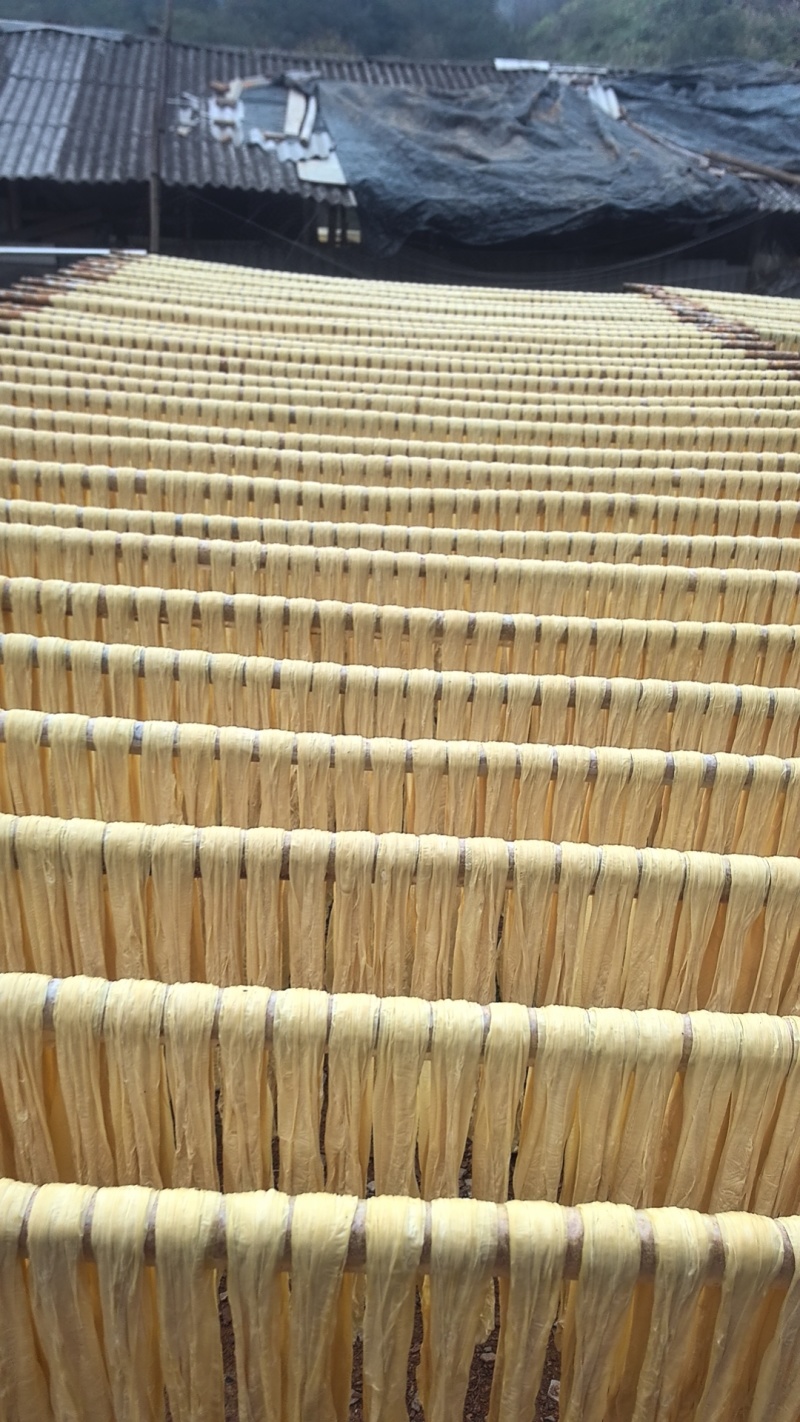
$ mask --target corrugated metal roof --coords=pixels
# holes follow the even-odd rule
[[[510,77],[491,60],[483,63],[328,57],[254,49],[172,43],[110,31],[0,21],[0,178],[47,178],[66,183],[146,182],[150,176],[154,124],[159,97],[162,64],[166,61],[160,167],[163,181],[172,186],[283,193],[348,205],[354,201],[349,189],[301,182],[293,162],[280,162],[276,154],[249,143],[221,144],[205,121],[179,134],[181,96],[192,93],[204,107],[214,83],[257,75],[273,80],[290,71],[314,73],[325,79],[386,87],[403,86],[455,93],[486,85],[503,86]],[[800,210],[800,190],[763,178],[758,184],[758,205],[766,212]]]
[[[792,186],[769,179],[757,179],[757,190],[759,198],[759,205],[762,211],[770,213],[782,212],[796,214],[800,213],[800,186]]]
[[[158,41],[128,37],[118,40],[77,32],[46,28],[6,31],[0,35],[0,177],[24,179],[51,178],[63,182],[106,182],[147,181],[150,168],[150,147],[160,52]]]
[[[388,86],[406,86],[457,91],[488,83],[504,83],[504,76],[496,70],[493,61],[419,61],[400,58],[368,58],[325,56],[260,49],[213,46],[196,46],[172,43],[175,68],[184,74],[196,73],[227,81],[242,74],[261,74],[268,78],[276,78],[288,71],[317,72],[323,79]]]
[[[153,115],[163,51],[160,41],[109,31],[9,22],[0,24],[0,178],[48,178],[67,183],[146,181],[150,174]],[[274,79],[288,70],[314,71],[327,78],[382,85],[410,85],[458,91],[499,79],[491,63],[416,62],[393,59],[322,58],[257,49],[171,44],[167,52],[167,105],[162,142],[162,179],[171,185],[283,192],[348,204],[353,201],[349,191],[300,182],[293,163],[280,163],[275,155],[246,144],[238,148],[218,143],[204,124],[187,136],[177,134],[177,101],[185,90],[206,101],[212,81],[258,74]]]
[[[0,33],[18,31],[45,30],[69,34],[73,34],[104,39],[123,40],[127,37],[127,31],[117,28],[101,26],[74,26],[48,22],[9,19],[3,18],[0,22]]]

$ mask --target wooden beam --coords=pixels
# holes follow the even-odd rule
[[[149,250],[153,253],[158,253],[160,249],[161,205],[161,183],[158,171],[151,171],[149,187]]]

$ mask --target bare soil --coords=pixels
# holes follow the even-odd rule
[[[495,1327],[487,1339],[476,1347],[472,1363],[463,1416],[464,1422],[484,1422],[488,1417],[493,1372],[499,1330],[497,1316]],[[225,1389],[225,1422],[239,1422],[234,1333],[224,1274],[219,1281],[219,1309]],[[558,1422],[559,1410],[560,1356],[552,1336],[548,1346],[542,1381],[537,1401],[537,1422]],[[422,1321],[420,1307],[417,1300],[407,1376],[406,1401],[411,1422],[425,1422],[417,1388],[416,1375],[422,1337]],[[354,1346],[349,1422],[363,1422],[362,1391],[362,1356],[360,1339],[356,1339]],[[459,1174],[459,1197],[469,1198],[471,1191],[471,1147],[469,1143]],[[221,1124],[218,1120],[218,1168],[222,1180]],[[273,1149],[275,1179],[278,1175],[277,1140]],[[324,1142],[324,1106],[321,1133]],[[166,1407],[166,1422],[172,1422]]]

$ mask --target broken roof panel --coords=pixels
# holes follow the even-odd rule
[[[188,137],[208,126],[215,141],[239,149],[243,146],[255,146],[265,153],[274,153],[282,165],[293,164],[298,180],[331,190],[333,200],[349,204],[351,198],[341,164],[335,152],[335,143],[323,123],[311,77],[295,72],[283,82],[265,80],[263,76],[236,79],[227,87],[215,80],[214,92],[205,105],[193,96],[186,96],[191,103],[191,118],[186,122],[187,109],[179,108],[179,135]]]
[[[294,194],[349,206],[354,202],[346,184],[305,180],[298,175],[297,165],[287,149],[281,153],[278,135],[285,135],[288,94],[297,92],[298,115],[301,125],[308,111],[304,94],[275,82],[289,70],[313,74],[316,61],[264,52],[173,44],[169,49],[167,76],[167,112],[162,139],[161,173],[164,183],[175,186],[211,187]],[[181,123],[181,113],[190,99],[196,107],[197,121]],[[233,85],[229,97],[239,96],[235,107],[225,103],[225,87]],[[226,123],[231,136],[225,136]]]

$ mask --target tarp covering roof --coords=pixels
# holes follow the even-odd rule
[[[779,168],[800,167],[800,75],[770,66],[731,65],[668,75],[604,76],[611,103],[597,102],[600,86],[567,82],[553,74],[510,73],[502,87],[484,85],[462,95],[320,82],[320,107],[356,197],[366,241],[388,253],[413,232],[430,231],[467,243],[484,245],[576,229],[600,220],[646,216],[680,222],[744,220],[774,206],[774,187],[706,155],[713,151]],[[800,208],[800,186],[786,206]],[[623,115],[610,117],[614,95]]]
[[[800,72],[777,65],[729,62],[697,67],[685,67],[672,72],[651,72],[624,75],[611,80],[629,117],[690,149],[714,150],[800,173]]]

